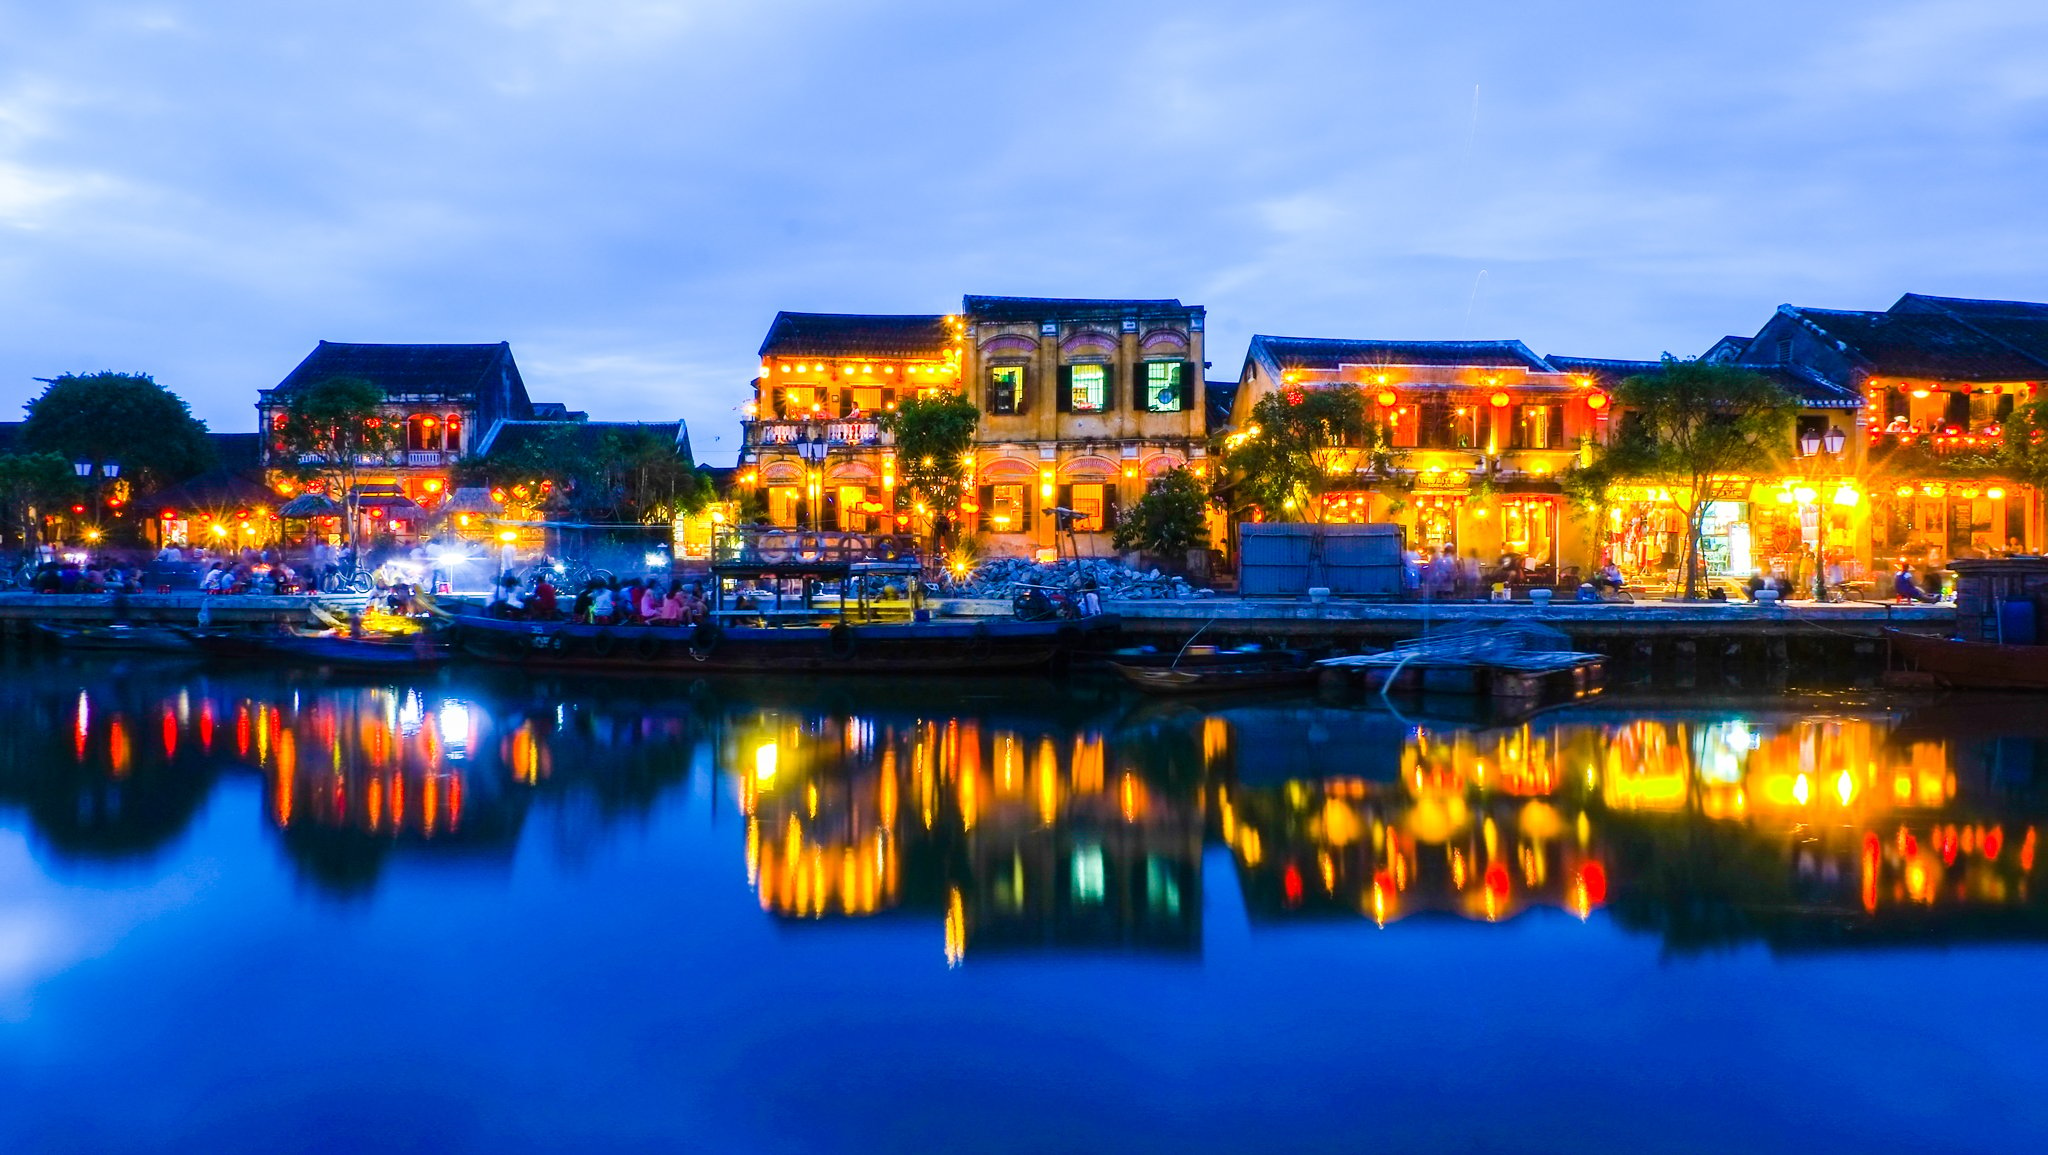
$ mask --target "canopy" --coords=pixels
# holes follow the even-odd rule
[[[472,514],[494,514],[500,512],[500,506],[491,500],[487,489],[480,487],[462,487],[454,490],[441,506],[441,512],[451,514],[467,513]]]
[[[281,507],[277,513],[281,518],[294,519],[307,519],[340,515],[343,511],[341,506],[323,494],[307,493],[295,498]]]

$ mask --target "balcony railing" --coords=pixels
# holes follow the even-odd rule
[[[404,455],[404,464],[410,467],[425,466],[436,466],[442,464],[444,460],[444,454],[439,451],[407,451]]]
[[[916,563],[919,557],[918,542],[913,534],[871,533],[764,526],[737,526],[721,529],[714,534],[712,556],[714,564],[733,566],[831,566],[881,562]]]
[[[2003,443],[2002,429],[1995,425],[1974,430],[1946,427],[1932,432],[1920,431],[1878,432],[1870,435],[1867,458],[1874,465],[1897,457],[1928,456],[1938,459],[1952,459],[1994,454]]]
[[[793,445],[805,441],[844,446],[872,446],[891,444],[892,438],[872,419],[848,418],[822,420],[766,419],[744,422],[746,444],[753,446]]]

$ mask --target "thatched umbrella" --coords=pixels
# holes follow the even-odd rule
[[[278,511],[278,517],[286,519],[302,520],[322,517],[340,516],[344,511],[341,505],[323,494],[307,493],[295,498],[283,505]]]

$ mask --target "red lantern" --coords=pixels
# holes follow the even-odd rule
[[[1511,403],[1511,396],[1505,392],[1494,392],[1490,398],[1490,404],[1496,408],[1505,408]]]
[[[1587,404],[1590,408],[1597,411],[1606,407],[1609,400],[1605,394],[1595,393],[1588,397]]]
[[[1397,396],[1395,392],[1391,390],[1383,390],[1377,394],[1377,400],[1379,405],[1386,408],[1391,408],[1396,404]]]

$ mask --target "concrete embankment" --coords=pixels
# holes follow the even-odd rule
[[[0,594],[0,632],[14,638],[28,633],[36,621],[78,626],[105,624],[123,620],[138,624],[197,625],[203,604],[212,623],[224,627],[256,626],[282,622],[296,624],[311,622],[310,607],[315,599],[306,595],[249,595],[209,596],[194,592],[167,593],[62,595],[9,592]]]

